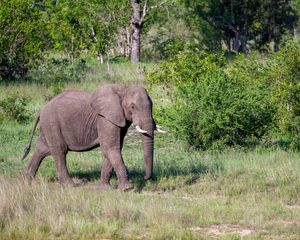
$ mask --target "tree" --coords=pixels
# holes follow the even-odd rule
[[[243,1],[239,0],[216,0],[206,1],[208,0],[195,1],[183,0],[186,4],[197,17],[203,19],[213,26],[219,31],[221,31],[223,36],[222,40],[225,44],[227,51],[231,52],[231,51],[247,53],[251,48],[253,49],[264,49],[266,44],[274,43],[273,51],[277,51],[279,47],[279,43],[284,33],[291,31],[296,20],[296,13],[293,8],[290,0],[265,0],[261,1],[257,0],[247,0]],[[253,44],[249,44],[250,40]]]
[[[279,49],[279,45],[283,35],[288,32],[292,33],[293,29],[293,25],[295,24],[297,20],[296,13],[292,6],[292,0],[266,0],[261,2],[260,6],[259,11],[262,15],[256,15],[256,22],[261,23],[261,31],[258,32],[261,37],[261,44],[273,43],[273,49],[276,53]]]
[[[123,18],[127,18],[125,14],[121,14],[121,12],[124,7],[124,1],[120,1],[117,3],[114,1],[106,2],[108,1],[98,1],[94,0],[84,1],[74,0],[76,1],[61,1],[57,4],[53,6],[47,11],[50,24],[50,30],[54,48],[67,53],[73,58],[83,51],[87,51],[96,55],[99,60],[103,61],[103,57],[114,40],[115,34],[119,26],[124,21]]]
[[[293,20],[293,34],[296,39],[298,36],[298,29],[299,23],[298,25],[299,20],[300,10],[300,0],[292,0],[292,7],[296,13],[295,20],[294,22]]]
[[[155,13],[155,9],[158,9],[163,6],[167,4],[169,2],[166,0],[165,1],[159,0],[152,0],[150,6],[148,6],[148,1],[146,0],[144,1],[144,5],[142,7],[142,0],[131,0],[132,8],[133,9],[131,23],[132,31],[132,36],[131,41],[132,39],[131,48],[131,62],[133,63],[137,63],[140,61],[141,49],[141,34],[146,20],[146,16],[149,16],[149,13],[153,14]]]
[[[140,40],[141,36],[141,32],[146,14],[147,10],[147,0],[145,0],[145,4],[143,8],[143,10],[141,10],[141,0],[132,0],[132,4],[133,12],[131,24],[133,30],[132,39],[131,59],[132,64],[133,63],[138,63],[140,60],[140,56],[141,42]]]
[[[46,24],[43,17],[43,13],[38,6],[34,5],[30,0],[1,0],[0,17],[0,79],[19,79],[24,77],[30,67],[34,66],[36,62],[41,56],[42,51],[47,44],[46,40],[48,36],[46,30]]]

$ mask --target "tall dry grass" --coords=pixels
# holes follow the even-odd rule
[[[249,239],[295,239],[300,236],[299,185],[299,163],[297,154],[286,153],[281,151],[244,153],[239,151],[215,154],[201,154],[191,151],[189,156],[181,152],[171,154],[160,149],[161,155],[155,159],[155,169],[156,181],[147,184],[138,192],[123,193],[116,190],[110,191],[101,191],[98,187],[98,178],[90,180],[86,185],[73,188],[60,186],[57,181],[48,181],[47,176],[54,166],[44,165],[43,174],[30,184],[26,182],[20,177],[0,176],[0,239],[97,239],[101,238],[124,239],[180,239],[203,238],[216,236],[212,231],[219,231],[219,237],[233,236],[238,239],[244,231]],[[124,155],[130,172],[140,171],[135,167],[141,159],[132,157],[132,151],[128,145]],[[191,172],[179,173],[179,167],[186,165],[186,169],[195,167],[196,160],[201,162],[201,166],[207,170],[200,173]],[[84,161],[74,155],[70,155],[69,164],[71,173],[76,174],[78,166],[76,162]],[[86,167],[95,165],[96,158],[86,158],[86,165],[81,167],[81,171]],[[131,176],[135,182],[136,188],[140,182],[137,177]]]

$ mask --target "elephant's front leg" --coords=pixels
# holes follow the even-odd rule
[[[101,172],[101,176],[100,185],[101,189],[112,189],[112,186],[110,185],[110,181],[113,171],[113,167],[108,158],[105,158],[105,155],[103,154],[104,161],[102,167]]]
[[[123,139],[122,138],[122,130],[117,126],[113,124],[104,118],[101,117],[98,122],[98,132],[99,140],[103,156],[105,160],[102,168],[101,179],[101,184],[109,184],[109,180],[111,175],[112,167],[116,173],[118,180],[118,188],[125,191],[133,188],[133,185],[129,182],[128,177],[127,170],[124,163],[121,153]]]

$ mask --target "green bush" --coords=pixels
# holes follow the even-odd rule
[[[276,123],[280,137],[280,143],[286,147],[300,150],[300,48],[299,43],[289,41],[283,49],[276,53],[272,54],[270,61],[272,65],[272,69],[269,74],[269,82],[272,87],[273,95],[272,99],[278,107],[276,118]]]
[[[81,59],[76,59],[75,61],[71,61],[67,58],[62,57],[56,58],[57,57],[52,57],[42,62],[37,69],[31,71],[28,78],[32,81],[43,84],[47,87],[61,83],[64,83],[72,81],[73,82],[79,81],[84,75],[87,68],[85,60]]]
[[[0,108],[0,126],[4,121],[4,117],[5,119],[4,113],[1,107]]]
[[[210,54],[201,53],[200,55],[183,54],[168,62],[163,63],[158,69],[148,75],[148,80],[152,83],[161,84],[167,86],[168,93],[172,100],[172,107],[165,108],[169,119],[169,124],[172,129],[176,129],[176,134],[187,141],[192,146],[201,149],[207,149],[218,148],[226,146],[248,146],[258,143],[269,129],[271,128],[276,109],[270,98],[268,87],[264,78],[255,82],[245,74],[236,74],[239,72],[231,71],[227,68],[225,59],[221,56]]]
[[[85,60],[81,59],[77,59],[72,62],[67,58],[62,58],[64,57],[59,58],[51,57],[44,62],[36,69],[31,71],[28,76],[28,80],[44,85],[48,90],[48,96],[46,96],[47,100],[48,100],[62,92],[64,90],[66,83],[71,82],[78,82],[83,78],[87,68]]]
[[[37,66],[38,60],[42,58],[42,50],[44,49],[49,38],[46,30],[45,32],[47,22],[45,21],[44,14],[38,7],[34,7],[33,1],[28,0],[1,0],[0,17],[0,80],[17,80],[22,79],[26,75],[28,70],[36,66]]]
[[[21,96],[17,93],[12,95],[11,95],[1,100],[0,101],[0,112],[2,112],[4,117],[5,117],[10,120],[14,120],[21,123],[23,122],[27,122],[30,118],[30,114],[28,110],[27,111],[27,106],[31,99],[30,97],[26,96]]]

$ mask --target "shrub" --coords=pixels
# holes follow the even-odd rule
[[[172,129],[176,129],[176,134],[187,141],[192,146],[201,149],[208,149],[234,145],[247,146],[258,143],[271,126],[276,110],[270,99],[268,88],[264,78],[255,82],[245,74],[238,75],[236,71],[230,72],[226,66],[226,62],[223,57],[212,54],[201,53],[200,55],[183,54],[178,56],[170,62],[165,62],[156,70],[148,75],[148,80],[152,83],[156,83],[168,86],[168,93],[173,101],[172,107],[167,108],[169,119],[169,124]]]
[[[33,70],[29,76],[29,80],[39,83],[41,83],[48,87],[54,85],[58,83],[74,82],[79,81],[83,77],[86,70],[87,69],[85,60],[81,59],[78,59],[74,61],[71,61],[67,58],[62,57],[58,58],[54,57],[51,57],[39,65],[38,69]]]
[[[17,93],[12,95],[11,95],[1,100],[0,101],[0,109],[4,116],[8,118],[10,120],[15,120],[18,122],[27,122],[30,118],[30,114],[27,109],[27,106],[31,98],[27,96],[21,96]]]
[[[42,58],[42,51],[46,44],[45,39],[48,39],[47,35],[45,18],[43,18],[43,13],[39,8],[35,7],[32,1],[28,0],[6,0],[1,1],[0,16],[0,79],[9,80],[15,80],[22,79],[26,74],[28,70],[36,66],[38,62],[38,59]]]
[[[272,99],[278,107],[276,118],[276,124],[278,128],[280,136],[280,142],[287,147],[300,150],[300,53],[300,49],[299,44],[292,42],[288,42],[284,48],[278,52],[273,54],[272,55],[270,60],[272,65],[272,70],[269,74],[269,82],[272,87],[273,96]]]
[[[57,95],[63,91],[67,82],[76,82],[82,79],[87,68],[85,60],[78,59],[72,62],[67,58],[59,58],[51,57],[44,62],[36,69],[31,71],[28,76],[28,80],[42,84],[48,89],[48,96],[46,96],[47,100]]]
[[[0,108],[0,126],[4,121],[4,113],[1,107]]]

